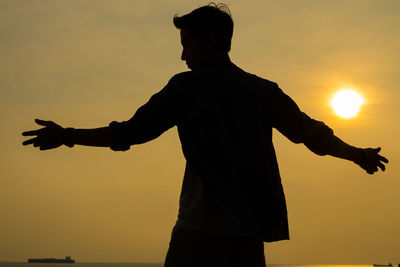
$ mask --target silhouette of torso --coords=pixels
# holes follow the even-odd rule
[[[122,123],[112,122],[114,144],[111,148],[115,150],[127,150],[131,144],[144,143],[157,137],[171,127],[177,126],[183,152],[187,161],[180,199],[180,205],[177,226],[200,231],[232,235],[254,236],[268,242],[289,238],[286,205],[272,139],[273,126],[295,143],[303,143],[314,152],[321,155],[325,154],[329,144],[326,140],[332,136],[333,131],[321,122],[313,120],[299,110],[296,104],[274,83],[246,72],[231,63],[196,71],[185,72],[175,75],[164,88],[139,109],[131,119]]]

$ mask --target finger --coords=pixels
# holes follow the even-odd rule
[[[43,150],[48,150],[53,148],[55,147],[47,146],[42,146],[38,149]]]
[[[34,142],[33,145],[35,147],[39,147],[40,145],[38,142]]]
[[[33,143],[38,140],[36,139],[38,138],[33,138],[28,140],[27,140],[22,143],[24,145],[28,145]]]
[[[380,156],[379,155],[379,160],[384,162],[387,163],[389,162],[388,159],[384,158],[386,157]]]
[[[37,119],[35,119],[35,122],[40,125],[43,126],[50,126],[54,125],[54,122],[52,121],[48,121]]]
[[[21,134],[24,136],[29,136],[38,135],[43,128],[41,129],[29,131],[26,131]]]
[[[378,171],[378,167],[376,166],[373,167],[367,169],[367,171],[368,174],[373,174],[373,173]]]
[[[381,163],[378,163],[378,167],[383,171],[385,171],[385,165]]]
[[[379,153],[381,151],[381,147],[376,148],[374,149],[376,153]]]

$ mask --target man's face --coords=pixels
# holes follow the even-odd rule
[[[196,40],[188,30],[183,29],[180,31],[181,39],[181,43],[183,47],[181,59],[185,61],[189,69],[194,70],[206,65],[207,61],[210,57],[210,51],[209,47],[206,42],[200,42]]]

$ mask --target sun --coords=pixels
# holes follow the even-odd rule
[[[336,115],[340,116],[340,117],[348,119],[352,118],[356,116],[360,110],[361,106],[365,101],[359,93],[351,89],[346,88],[340,90],[336,92],[332,99],[330,104],[334,111]]]

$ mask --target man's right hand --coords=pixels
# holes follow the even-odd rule
[[[384,157],[379,154],[379,153],[381,149],[380,147],[376,148],[368,148],[362,149],[363,153],[363,154],[362,158],[354,162],[360,166],[362,168],[369,174],[373,174],[373,173],[378,171],[378,166],[383,172],[385,169],[385,165],[382,163],[386,163],[390,162]]]
[[[38,119],[35,119],[35,122],[40,125],[45,127],[37,130],[27,131],[22,133],[23,136],[37,136],[23,142],[23,145],[33,144],[34,147],[39,147],[40,150],[44,150],[53,149],[63,145],[63,140],[65,128],[64,128],[52,121],[46,121]]]

